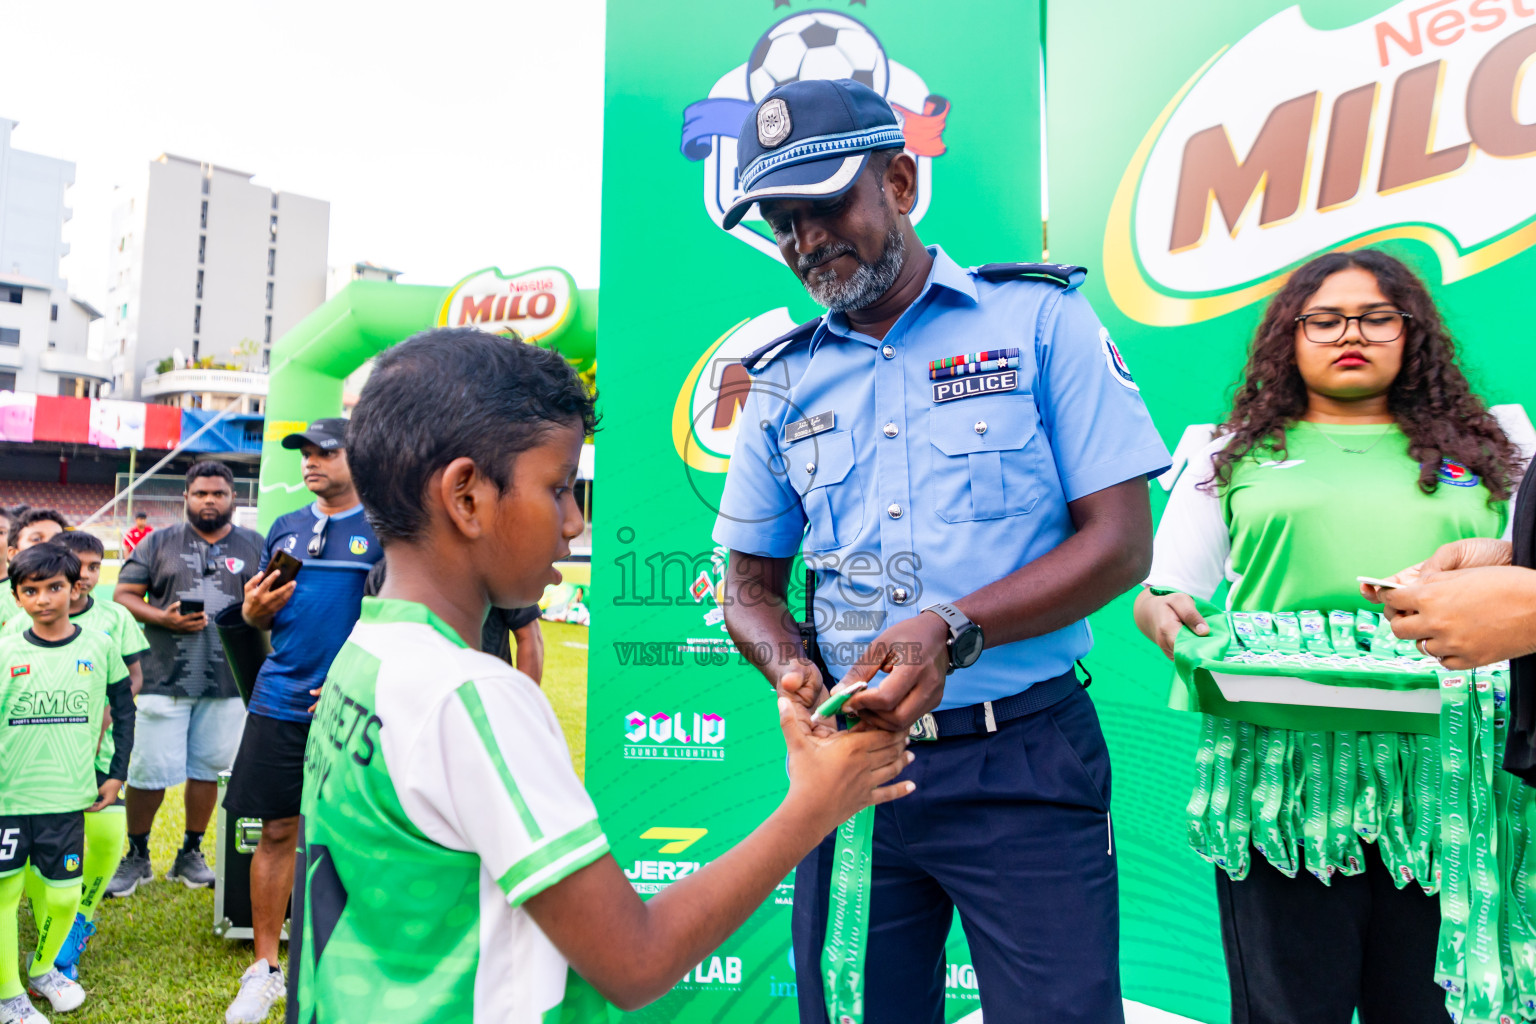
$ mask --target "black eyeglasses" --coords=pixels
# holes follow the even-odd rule
[[[324,549],[330,517],[326,516],[320,519],[315,526],[313,535],[307,546],[307,552],[310,557],[318,557]]]
[[[1318,344],[1337,344],[1344,336],[1351,320],[1358,324],[1361,337],[1366,343],[1377,344],[1391,343],[1401,338],[1412,315],[1398,310],[1377,310],[1351,317],[1330,312],[1304,314],[1296,317],[1296,322],[1302,325],[1304,337],[1310,342]]]

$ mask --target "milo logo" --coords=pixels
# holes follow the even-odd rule
[[[1125,169],[1105,229],[1104,272],[1111,295],[1119,308],[1148,325],[1174,326],[1205,321],[1259,301],[1278,290],[1290,269],[1319,252],[1409,238],[1434,250],[1447,285],[1486,270],[1536,245],[1536,194],[1528,187],[1536,167],[1536,125],[1530,123],[1528,70],[1536,50],[1536,8],[1518,0],[1405,0],[1355,24],[1323,29],[1310,24],[1301,4],[1281,11],[1210,57],[1165,104]]]

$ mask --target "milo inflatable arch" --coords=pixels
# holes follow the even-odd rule
[[[491,267],[471,274],[449,287],[357,280],[348,285],[279,339],[273,347],[260,471],[258,528],[264,532],[275,518],[312,500],[302,483],[298,457],[280,446],[282,438],[319,418],[341,415],[344,379],[376,354],[416,333],[437,326],[472,326],[494,333],[519,335],[527,342],[558,351],[581,373],[594,366],[598,291],[578,289],[570,275],[560,268],[543,267],[508,276]]]

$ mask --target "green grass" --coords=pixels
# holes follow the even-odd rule
[[[212,934],[213,892],[162,881],[182,840],[184,821],[181,787],[168,791],[151,836],[151,853],[157,879],[126,899],[106,901],[97,914],[98,931],[81,963],[81,981],[88,995],[83,1007],[67,1015],[51,1015],[44,999],[38,1008],[58,1024],[214,1024],[223,1020],[223,1012],[238,990],[238,978],[252,958],[252,943],[224,941]],[[587,646],[587,628],[568,624],[542,623],[545,643],[544,689],[564,729],[578,774],[584,774]],[[28,906],[23,901],[21,947],[25,954],[35,947],[35,934]],[[211,866],[217,858],[216,820],[204,838],[204,851]],[[279,1001],[268,1022],[283,1021],[283,1004]]]

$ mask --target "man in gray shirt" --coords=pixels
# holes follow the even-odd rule
[[[186,522],[151,533],[136,547],[121,570],[113,598],[142,623],[150,648],[144,660],[144,687],[138,699],[138,737],[128,771],[127,812],[130,849],[107,889],[108,896],[125,897],[153,876],[148,849],[149,834],[166,788],[185,782],[186,835],[167,880],[179,880],[192,889],[210,886],[215,879],[199,848],[217,799],[217,775],[230,766],[240,739],[245,711],[211,620],[224,607],[242,602],[244,585],[257,571],[264,541],[259,533],[230,524],[234,506],[233,475],[223,463],[203,460],[186,473]]]

